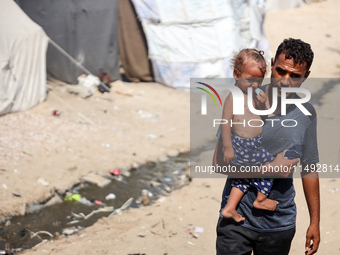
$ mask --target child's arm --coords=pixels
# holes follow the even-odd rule
[[[267,97],[265,93],[261,90],[260,91],[256,96],[256,101],[255,99],[256,106],[258,110],[265,110],[266,108]],[[265,115],[261,115],[260,117],[263,119],[265,119],[269,116]]]
[[[231,134],[231,129],[230,122],[233,117],[233,98],[231,92],[226,99],[224,103],[222,118],[228,121],[228,123],[226,124],[222,124],[221,127],[221,134],[223,143],[224,151],[224,162],[228,164],[232,162],[234,160],[235,156],[235,155],[234,151],[232,147]]]

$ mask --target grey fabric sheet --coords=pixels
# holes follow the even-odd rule
[[[120,79],[119,68],[118,33],[118,7],[117,0],[47,0],[15,0],[28,16],[42,27],[48,36],[92,73],[96,76],[100,67],[111,76],[111,80],[115,80]],[[56,78],[71,84],[77,83],[77,77],[84,72],[76,65],[63,55],[53,46],[49,44],[47,55],[47,70],[48,74]]]

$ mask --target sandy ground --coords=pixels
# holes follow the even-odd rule
[[[41,201],[57,190],[60,194],[69,188],[83,176],[89,173],[107,174],[112,168],[130,168],[133,163],[141,164],[150,160],[155,160],[174,150],[189,150],[189,134],[188,125],[189,111],[181,109],[189,109],[188,92],[174,90],[156,83],[142,84],[124,83],[119,81],[112,84],[117,92],[102,94],[98,92],[93,96],[85,100],[66,92],[66,87],[57,83],[48,83],[50,90],[47,101],[28,111],[6,115],[1,118],[1,180],[2,184],[0,198],[1,204],[0,215],[5,215],[10,212],[15,214],[23,212],[26,203],[30,203],[35,200]],[[56,109],[60,111],[60,117],[51,115],[51,109]],[[12,192],[21,194],[23,197],[13,197]]]
[[[174,90],[158,84],[148,83],[139,84],[116,82],[112,86],[121,93],[97,94],[85,100],[66,93],[63,85],[54,82],[48,85],[51,89],[47,101],[28,111],[7,115],[0,118],[1,129],[0,158],[0,216],[24,213],[26,204],[36,200],[41,201],[57,191],[64,192],[85,175],[92,172],[102,174],[115,167],[127,168],[136,162],[141,163],[161,157],[176,150],[185,150],[189,148],[189,92]],[[149,206],[129,210],[109,218],[103,218],[94,225],[81,231],[76,235],[60,238],[24,252],[24,254],[209,254],[215,253],[215,229],[224,178],[214,179],[197,179],[192,180],[190,185],[175,191],[169,196]],[[340,0],[327,0],[309,5],[304,5],[300,8],[266,13],[265,31],[270,44],[271,51],[275,52],[277,46],[286,37],[300,38],[310,43],[315,53],[315,60],[310,78],[340,78],[340,32],[336,25],[340,23]],[[339,164],[340,138],[337,134],[340,121],[338,110],[339,106],[340,86],[336,86],[323,97],[321,106],[316,108],[318,115],[318,137],[321,163],[332,164]],[[339,238],[340,230],[339,218],[340,180],[321,179],[321,242],[319,254],[337,254],[340,250]],[[297,231],[292,245],[291,254],[300,254],[304,253],[305,232],[309,223],[308,210],[305,202],[300,179],[295,179],[296,193],[296,200],[298,208]],[[187,230],[197,226],[205,230],[195,239]],[[61,115],[57,117],[51,115],[51,108],[61,110]],[[309,88],[313,92],[320,90],[320,84]],[[158,139],[149,139],[148,134],[157,135]],[[13,193],[20,193],[22,197],[14,197]],[[207,152],[206,157],[210,158],[213,152]],[[78,112],[87,118],[80,117]]]

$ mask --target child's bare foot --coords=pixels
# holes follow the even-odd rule
[[[254,201],[253,206],[258,209],[265,210],[274,211],[278,203],[277,201],[269,199],[265,199],[261,201],[256,200]]]
[[[234,209],[230,209],[225,207],[222,211],[221,213],[223,217],[232,219],[236,222],[240,222],[245,220],[245,218],[241,216],[243,215],[238,214],[236,210]]]

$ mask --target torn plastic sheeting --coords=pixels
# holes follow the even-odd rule
[[[233,51],[238,51],[240,45],[236,43],[234,19],[231,17],[226,18],[209,23],[205,23],[194,25],[189,25],[185,24],[179,25],[175,24],[171,25],[157,24],[151,24],[144,20],[142,20],[143,29],[147,37],[149,50],[149,58],[172,62],[194,63],[207,62],[213,63],[221,59],[229,57],[233,54]],[[181,41],[177,39],[181,37]]]
[[[207,0],[203,1],[191,0],[174,0],[170,1],[156,0],[132,0],[138,15],[140,19],[144,19],[150,22],[155,23],[173,24],[174,23],[198,23],[203,21],[210,20],[219,19],[228,16],[232,16],[233,12],[231,6],[224,0]]]
[[[193,0],[175,0],[170,2],[158,0],[133,0],[137,12],[141,20],[148,44],[149,54],[153,67],[154,75],[156,81],[175,88],[190,88],[190,77],[215,78],[221,78],[232,77],[232,71],[230,65],[230,60],[234,54],[243,48],[252,47],[267,51],[269,46],[263,32],[263,25],[265,10],[265,0],[238,0],[232,1],[218,0],[214,1],[208,0],[197,1]]]

